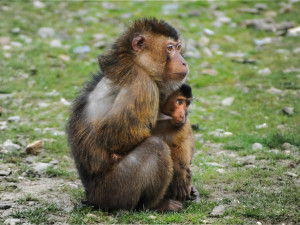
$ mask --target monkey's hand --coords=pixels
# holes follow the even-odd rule
[[[189,195],[186,200],[193,201],[195,201],[198,197],[199,199],[199,191],[195,188],[197,187],[191,186],[190,190],[191,190]]]
[[[177,176],[180,175],[175,173],[173,179],[172,183],[170,185],[170,189],[172,194],[172,198],[179,201],[185,201],[188,197],[189,199],[190,193],[190,189],[189,185],[186,181],[185,176]]]

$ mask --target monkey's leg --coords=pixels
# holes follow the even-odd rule
[[[107,210],[122,209],[133,209],[137,207],[154,208],[160,203],[172,178],[173,166],[169,148],[160,138],[154,137],[150,137],[143,142],[122,159],[119,163],[114,164],[111,170],[105,174],[97,176],[90,180],[86,191],[89,204],[94,205]]]

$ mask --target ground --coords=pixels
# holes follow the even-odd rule
[[[141,1],[133,2],[102,2],[98,1],[78,2],[18,2],[2,1],[0,7],[0,111],[0,224],[93,224],[97,223],[194,224],[300,224],[300,190],[300,151],[300,30],[300,2],[296,0],[285,1],[240,1],[158,2]],[[151,211],[134,212],[124,211],[109,213],[83,206],[84,192],[69,152],[64,131],[70,105],[85,81],[90,79],[91,74],[98,71],[97,56],[105,52],[127,25],[134,19],[153,16],[166,20],[180,31],[186,48],[185,56],[191,71],[188,80],[193,89],[194,101],[189,115],[193,125],[196,142],[196,149],[193,164],[193,184],[199,189],[200,197],[196,202],[187,202],[182,212],[161,214]],[[42,147],[39,152],[26,153],[26,146],[35,141],[40,141]]]

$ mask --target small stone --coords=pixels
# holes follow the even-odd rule
[[[214,35],[215,34],[214,31],[211,30],[207,28],[204,28],[203,30],[205,34],[210,35]]]
[[[290,172],[286,172],[285,174],[290,177],[294,177],[294,178],[298,177],[298,175],[294,173]]]
[[[235,99],[234,97],[229,97],[222,100],[222,105],[225,106],[231,106],[233,103]]]
[[[270,37],[265,37],[267,38],[259,39],[254,39],[254,44],[258,46],[260,46],[272,43],[274,42],[272,38]]]
[[[222,174],[226,173],[225,172],[225,170],[221,168],[217,169],[216,171]]]
[[[38,35],[43,38],[46,38],[53,37],[55,33],[53,28],[43,27],[38,30]]]
[[[96,48],[104,48],[106,46],[106,42],[104,41],[99,41],[95,43],[92,45]]]
[[[276,154],[280,153],[279,152],[279,150],[277,149],[272,149],[267,152],[273,153]]]
[[[53,166],[51,165],[52,164],[39,162],[33,165],[33,170],[38,173],[42,173],[46,171],[50,166]]]
[[[213,76],[219,75],[218,74],[218,72],[214,69],[207,68],[207,69],[202,70],[202,74]]]
[[[285,107],[281,110],[287,115],[293,115],[294,111],[294,108],[292,107]]]
[[[4,221],[4,225],[15,225],[21,223],[21,221],[22,220],[13,218],[9,218]]]
[[[243,157],[241,161],[242,161],[242,164],[247,165],[251,164],[255,164],[256,158],[256,156],[250,155],[249,156]]]
[[[218,163],[214,162],[209,162],[205,163],[206,165],[218,167],[224,167],[224,166]]]
[[[9,176],[11,173],[11,171],[7,171],[1,170],[0,172],[0,176]]]
[[[62,99],[60,100],[62,104],[66,106],[70,106],[72,104],[64,98],[60,98]]]
[[[61,41],[56,39],[54,41],[53,39],[50,43],[50,46],[54,48],[58,48],[62,47]]]
[[[258,143],[254,143],[252,146],[252,150],[261,150],[263,148],[262,144]]]
[[[100,5],[105,9],[110,9],[108,10],[116,9],[116,5],[110,2],[104,2]]]
[[[191,50],[187,51],[186,50],[185,56],[188,58],[196,58],[197,59],[201,57],[201,55],[199,51],[195,50],[191,51]]]
[[[260,125],[256,125],[256,129],[257,129],[267,128],[268,127],[266,123],[264,123]]]
[[[149,215],[148,218],[152,219],[156,219],[157,217],[153,215]]]
[[[22,43],[18,42],[12,42],[9,44],[13,47],[21,48],[23,46]]]
[[[282,90],[272,87],[266,91],[269,93],[272,94],[281,94],[282,92]]]
[[[0,210],[5,210],[11,208],[12,206],[8,204],[0,204]]]
[[[13,151],[21,149],[21,146],[18,145],[13,143],[10,139],[9,139],[5,141],[3,145],[3,149],[9,151]]]
[[[6,130],[7,128],[7,122],[6,121],[2,121],[1,123],[0,121],[0,130]]]
[[[255,4],[254,8],[258,9],[259,10],[266,10],[267,9],[267,5],[262,3],[258,3],[256,4]]]
[[[78,185],[73,183],[70,183],[69,186],[71,189],[78,189]]]
[[[35,161],[33,157],[32,156],[28,156],[25,158],[25,162],[29,164],[31,164],[35,163]]]
[[[288,30],[287,36],[294,36],[295,37],[300,35],[300,26],[297,27],[289,29]]]
[[[284,143],[283,145],[282,143],[282,147],[281,145],[282,149],[286,150],[290,150],[297,151],[298,149],[298,147],[293,145],[289,143]]]
[[[11,116],[13,117],[9,117],[7,118],[8,122],[18,122],[20,120],[20,116]]]
[[[213,216],[222,216],[225,212],[225,206],[224,205],[220,205],[215,207],[214,208],[210,214]]]
[[[269,68],[265,68],[258,71],[259,76],[260,75],[267,75],[271,74],[271,70]]]
[[[83,54],[89,52],[90,52],[90,47],[88,46],[80,46],[76,47],[74,50],[73,48],[73,52],[79,54]]]
[[[61,59],[63,61],[67,62],[71,60],[71,58],[67,55],[62,55],[64,54],[58,56],[60,60]]]
[[[201,37],[198,42],[201,47],[207,46],[209,44],[210,40],[210,39],[205,36],[201,36]]]
[[[165,5],[161,8],[165,11],[174,11],[178,10],[179,6],[178,4],[167,4]]]
[[[38,1],[34,1],[33,4],[35,8],[44,8],[46,6],[45,3]]]
[[[35,141],[31,143],[28,145],[27,145],[26,149],[26,153],[29,154],[35,155],[39,154],[42,150],[43,146],[43,142],[40,140],[36,141]]]
[[[14,27],[16,28],[12,28],[11,31],[11,32],[16,34],[20,32],[20,28],[18,27]]]
[[[105,35],[101,33],[97,34],[92,35],[93,38],[97,40],[102,40],[106,38],[106,35]]]
[[[53,160],[49,162],[51,165],[58,165],[59,163],[59,161],[57,160]]]
[[[299,54],[300,52],[300,48],[296,48],[293,50],[293,54]],[[0,43],[1,45],[1,40]]]

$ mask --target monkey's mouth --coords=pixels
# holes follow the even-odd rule
[[[187,75],[187,72],[183,72],[179,73],[174,73],[175,75],[182,79]]]

